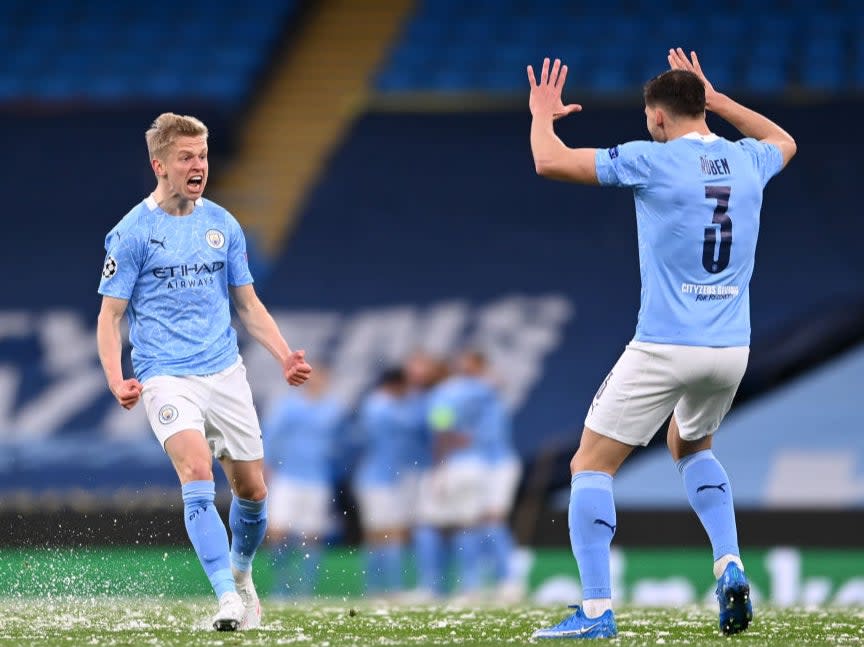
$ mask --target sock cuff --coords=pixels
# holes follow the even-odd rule
[[[215,481],[203,480],[201,481],[191,481],[182,485],[181,490],[184,503],[188,503],[195,500],[204,500],[211,502],[215,500]]]
[[[571,491],[577,488],[585,488],[600,489],[612,492],[613,477],[607,473],[596,471],[582,471],[573,475],[571,479]]]
[[[258,501],[254,500],[246,499],[233,495],[232,498],[232,503],[236,505],[241,511],[255,515],[256,515],[266,511],[267,507],[267,497]]]
[[[706,449],[687,456],[676,462],[679,473],[683,475],[684,471],[693,464],[705,460],[716,459],[711,449]]]

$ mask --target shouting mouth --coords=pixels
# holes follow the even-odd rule
[[[203,182],[204,180],[203,175],[193,175],[188,179],[187,184],[188,189],[193,192],[200,192],[203,187]]]

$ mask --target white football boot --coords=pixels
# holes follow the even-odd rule
[[[236,587],[244,606],[244,614],[239,627],[241,630],[256,629],[261,626],[261,621],[262,613],[260,601],[253,582],[251,571],[240,571],[236,568],[232,567]]]
[[[214,628],[218,631],[234,631],[239,628],[245,614],[245,610],[242,599],[238,593],[230,591],[222,594],[219,600],[219,609],[213,617],[212,622]]]

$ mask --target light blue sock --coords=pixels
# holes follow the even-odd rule
[[[456,589],[461,592],[472,592],[478,590],[481,584],[482,570],[482,552],[483,534],[481,528],[465,528],[456,530],[451,540],[456,568]]]
[[[236,590],[230,566],[229,548],[227,532],[215,506],[215,483],[211,481],[193,481],[182,485],[182,494],[184,505],[184,517],[187,533],[217,597],[221,597],[223,593]]]
[[[376,595],[380,593],[384,590],[384,560],[383,547],[380,545],[369,546],[366,552],[366,593],[370,595]]]
[[[571,483],[571,493],[568,520],[572,551],[577,562],[583,589],[583,599],[611,599],[610,546],[617,524],[612,487],[613,478],[607,473],[593,471],[583,471],[572,476]]]
[[[416,528],[413,534],[417,571],[417,583],[419,588],[439,594],[444,592],[444,543],[442,534],[440,530],[431,526],[424,525]]]
[[[737,532],[731,486],[727,474],[711,450],[703,450],[681,459],[676,464],[682,476],[688,499],[704,528],[710,540],[715,561],[726,554],[740,555],[737,538]]]
[[[231,564],[240,571],[249,571],[256,551],[263,541],[266,533],[267,523],[267,500],[255,501],[233,496],[229,513],[229,524],[232,536],[231,545]]]
[[[496,583],[506,581],[511,577],[510,564],[514,548],[514,542],[512,534],[506,522],[499,521],[490,523],[483,527],[484,541],[484,552],[491,557],[493,578]]]
[[[404,548],[402,544],[398,542],[386,543],[381,547],[382,555],[382,580],[383,590],[388,593],[396,592],[402,589],[402,573]]]

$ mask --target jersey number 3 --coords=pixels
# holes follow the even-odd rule
[[[727,213],[731,191],[731,186],[705,186],[705,198],[717,200],[713,215],[712,224],[705,228],[703,248],[702,263],[706,271],[713,274],[721,272],[729,265],[732,242],[732,221]]]

